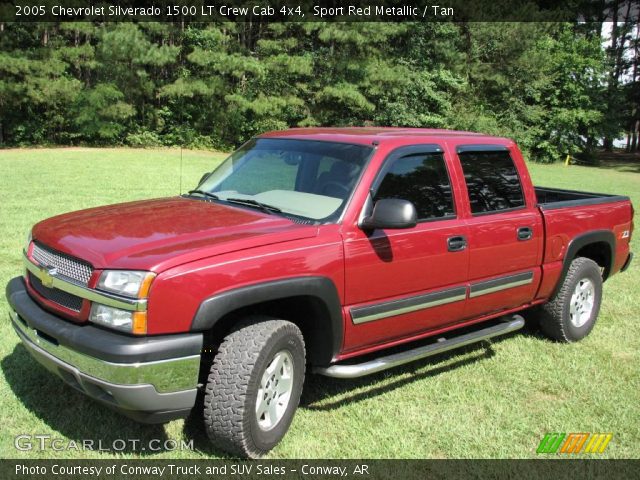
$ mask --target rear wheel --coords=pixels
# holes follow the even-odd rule
[[[600,267],[593,261],[587,258],[580,257],[573,260],[562,284],[553,299],[541,308],[540,328],[548,337],[558,341],[567,342],[578,341],[587,336],[594,327],[600,308],[602,293],[602,280]]]
[[[257,317],[245,321],[224,339],[213,361],[208,378],[204,400],[204,416],[205,428],[210,439],[215,446],[230,453],[244,457],[255,458],[267,453],[282,439],[289,427],[298,405],[305,375],[305,348],[302,334],[296,325],[288,321]]]

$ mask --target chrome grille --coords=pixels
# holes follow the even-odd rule
[[[55,288],[49,288],[43,285],[41,281],[29,271],[29,281],[33,289],[41,296],[57,304],[74,311],[77,312],[81,311],[83,299],[76,296]]]
[[[55,267],[57,270],[57,274],[65,277],[75,282],[87,286],[93,271],[91,265],[75,258],[48,248],[38,243],[34,242],[31,254],[32,258],[39,264],[44,267]]]

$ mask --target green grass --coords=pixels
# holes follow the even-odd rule
[[[536,457],[535,449],[546,432],[614,432],[606,457],[640,458],[640,355],[640,322],[635,303],[638,298],[639,270],[636,263],[627,273],[613,277],[605,286],[604,301],[597,327],[585,341],[565,346],[545,340],[534,329],[356,381],[340,381],[314,376],[308,377],[301,406],[284,441],[270,454],[270,458],[475,458]],[[138,425],[87,399],[32,362],[5,318],[0,324],[0,368],[4,378],[0,385],[0,408],[3,413],[0,440],[0,457],[38,458],[115,458],[143,456],[153,458],[212,458],[221,455],[209,447],[198,420],[175,421],[163,426]],[[61,212],[122,201],[178,194],[179,189],[180,150],[86,149],[0,150],[2,189],[0,193],[0,284],[21,272],[20,253],[28,228],[39,220]],[[535,184],[631,195],[636,205],[640,205],[640,175],[638,170],[530,165]],[[132,452],[16,451],[12,439],[21,433],[44,434],[75,441],[90,439],[108,445],[115,439],[194,439],[195,451]],[[217,153],[183,152],[183,191],[195,185],[201,174],[216,165],[225,156]],[[0,297],[0,311],[8,311],[4,296]]]

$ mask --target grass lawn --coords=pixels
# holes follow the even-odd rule
[[[536,457],[537,444],[546,432],[613,432],[613,438],[604,456],[614,458],[640,458],[640,321],[637,306],[640,271],[637,261],[628,272],[613,277],[605,286],[603,305],[597,326],[585,341],[565,346],[545,340],[532,327],[508,337],[355,381],[309,376],[298,413],[285,440],[270,454],[271,458],[501,458]],[[115,458],[144,456],[148,458],[207,458],[221,455],[209,447],[198,419],[175,421],[163,426],[141,426],[83,397],[32,361],[12,330],[5,312],[0,327],[0,408],[3,417],[0,429],[0,458]],[[0,232],[0,285],[22,272],[20,253],[29,227],[39,220],[62,212],[111,203],[180,193],[180,150],[73,149],[0,150]],[[640,173],[634,167],[598,168],[530,165],[535,184],[630,195],[640,211]],[[49,435],[78,442],[88,438],[108,446],[116,439],[137,439],[144,443],[152,439],[194,440],[194,451],[131,452],[19,451],[14,448],[14,436],[25,433]],[[194,187],[201,175],[222,160],[224,154],[184,151],[182,190]],[[0,295],[0,311],[7,312],[6,299]],[[639,251],[636,231],[635,252]]]

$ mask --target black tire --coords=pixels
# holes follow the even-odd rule
[[[589,334],[593,328],[597,319],[601,303],[602,291],[602,278],[599,265],[590,259],[582,257],[578,257],[572,261],[562,284],[551,301],[540,308],[540,326],[543,333],[551,339],[562,342],[573,342],[581,340]],[[571,301],[577,285],[587,279],[593,286],[593,304],[588,317],[582,324],[572,322]]]
[[[206,433],[215,447],[237,456],[255,458],[262,456],[278,444],[288,430],[298,405],[304,381],[306,361],[304,340],[299,328],[291,322],[263,317],[254,317],[244,321],[223,340],[213,361],[207,381],[204,399],[204,420]],[[286,406],[280,409],[282,415],[268,430],[262,427],[256,414],[257,397],[263,375],[276,356],[280,359],[285,358],[286,365],[293,366],[289,371],[292,387]],[[269,421],[266,417],[261,422]]]

